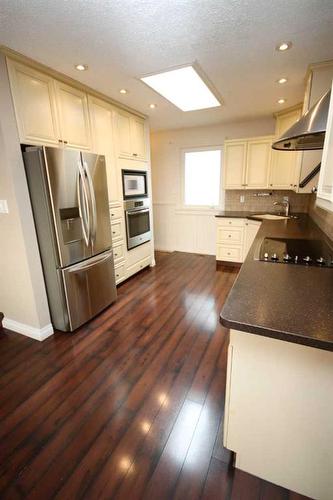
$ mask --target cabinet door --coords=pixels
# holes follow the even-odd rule
[[[144,121],[136,117],[131,117],[131,142],[132,156],[139,159],[146,160],[146,142],[145,125]]]
[[[261,223],[256,221],[247,221],[245,224],[245,233],[244,237],[243,254],[243,259],[244,261],[246,257],[260,227]]]
[[[325,137],[319,181],[317,197],[317,204],[321,207],[331,211],[333,211],[333,96],[333,84],[332,86],[331,98],[329,110]]]
[[[271,140],[259,140],[252,140],[248,141],[247,150],[247,156],[246,179],[245,183],[246,189],[267,188],[268,184],[268,176],[271,157]]]
[[[58,144],[59,137],[59,132],[56,105],[55,92],[52,78],[30,68],[10,60],[7,60],[11,86],[14,102],[20,137],[21,143],[46,144]]]
[[[269,183],[269,186],[275,189],[295,189],[297,186],[297,180],[301,157],[301,153],[286,151],[278,151],[272,150],[272,158]],[[285,132],[301,117],[301,108],[298,109],[277,117],[276,128],[276,138],[280,137]]]
[[[124,112],[117,111],[116,117],[117,139],[117,144],[118,156],[128,158],[131,157],[132,159],[131,140],[131,119],[130,115]]]
[[[121,198],[120,193],[119,184],[120,182],[118,173],[117,164],[114,152],[113,131],[113,112],[112,107],[105,102],[91,96],[88,97],[92,132],[92,136],[93,152],[104,155],[106,159],[108,190],[109,202],[119,202]]]
[[[56,81],[57,96],[57,100],[59,112],[61,136],[62,141],[69,146],[76,148],[89,150],[91,147],[91,142],[89,118],[88,110],[87,97],[85,93],[61,82]]]
[[[229,142],[225,141],[224,160],[224,189],[238,189],[244,187],[244,179],[246,164],[246,157],[247,145],[246,141],[233,142]]]

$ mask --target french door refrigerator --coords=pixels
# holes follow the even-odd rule
[[[25,148],[23,154],[32,207],[52,320],[54,328],[63,331],[73,331],[116,300],[116,289],[114,272],[105,162],[104,156],[72,150],[32,146]]]

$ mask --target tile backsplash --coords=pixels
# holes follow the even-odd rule
[[[312,196],[311,194],[298,194],[292,191],[283,190],[279,191],[253,190],[225,190],[225,211],[256,211],[261,212],[265,211],[274,212],[278,212],[282,210],[282,206],[275,206],[272,204],[276,201],[282,201],[284,196],[288,196],[290,205],[291,213],[299,212],[304,213],[308,212]],[[270,193],[270,195],[261,197],[256,195],[259,193]],[[244,195],[244,203],[240,203],[240,197]]]

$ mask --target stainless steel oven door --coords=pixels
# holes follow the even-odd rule
[[[139,210],[128,210],[125,212],[126,216],[127,244],[128,251],[129,250],[151,240],[150,213],[149,208]]]
[[[61,271],[63,278],[70,325],[70,331],[74,330],[97,314],[109,305],[116,300],[117,293],[116,290],[112,250],[108,251],[62,270]]]

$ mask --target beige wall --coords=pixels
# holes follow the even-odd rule
[[[50,320],[44,283],[27,187],[11,95],[4,56],[0,53],[0,195],[0,199],[8,200],[9,214],[0,214],[0,233],[1,237],[0,250],[0,309],[5,315],[5,319],[20,323],[27,326],[27,334],[34,332],[38,337],[38,331],[50,324]]]
[[[225,139],[230,139],[266,135],[274,132],[274,118],[263,118],[255,120],[203,127],[180,129],[156,132],[151,134],[152,159],[152,172],[155,242],[156,249],[171,251],[175,250],[215,255],[215,222],[213,214],[186,212],[178,209],[181,198],[181,150],[185,148],[223,145]]]

